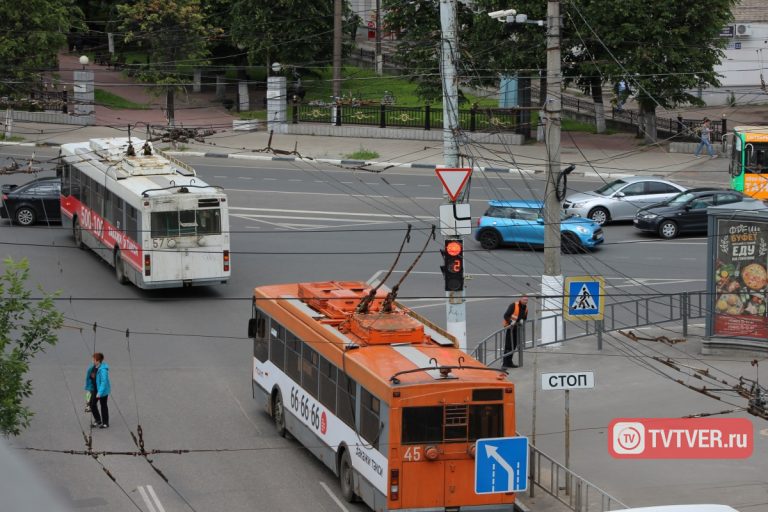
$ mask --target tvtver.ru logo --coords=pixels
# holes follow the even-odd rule
[[[645,449],[645,426],[639,422],[616,422],[611,430],[612,434],[612,441],[613,451],[617,454],[641,454]]]
[[[741,418],[639,418],[637,419],[616,419],[610,423],[608,448],[611,455],[616,458],[677,459],[737,459],[751,457],[753,449],[753,425],[749,419]]]

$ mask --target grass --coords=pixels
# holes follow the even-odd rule
[[[110,108],[116,109],[145,110],[149,108],[147,105],[140,104],[133,102],[113,93],[100,89],[95,89],[95,100],[96,104]]]
[[[258,110],[256,111],[251,111],[239,112],[238,116],[240,120],[267,120],[267,114],[266,110]]]
[[[376,159],[380,157],[380,155],[378,152],[360,147],[358,150],[352,153],[344,155],[344,159],[368,161]]]
[[[0,133],[0,141],[13,142],[20,142],[25,140],[24,137],[12,135],[11,137],[7,138],[6,138],[4,133]]]

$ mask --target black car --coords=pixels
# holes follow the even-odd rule
[[[695,188],[681,193],[665,202],[649,206],[638,211],[633,220],[634,227],[644,231],[657,233],[660,237],[668,239],[674,238],[681,233],[707,232],[707,207],[715,205],[720,205],[738,202],[743,200],[745,196],[739,192],[731,190],[703,188]]]
[[[61,221],[60,201],[61,183],[59,178],[50,177],[46,178],[40,178],[20,186],[12,185],[2,185],[2,205],[0,205],[0,217],[12,219],[11,221],[23,226],[28,226],[38,222],[48,223]]]

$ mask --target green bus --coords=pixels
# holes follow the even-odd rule
[[[764,200],[768,199],[768,126],[738,126],[733,129],[729,150],[729,172],[731,176],[730,185],[732,189],[743,193],[748,196]]]

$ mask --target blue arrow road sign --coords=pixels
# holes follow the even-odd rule
[[[507,438],[490,438],[477,440],[475,456],[475,493],[480,494],[519,492],[525,491],[527,487],[528,459],[528,439],[524,437],[511,437]]]

